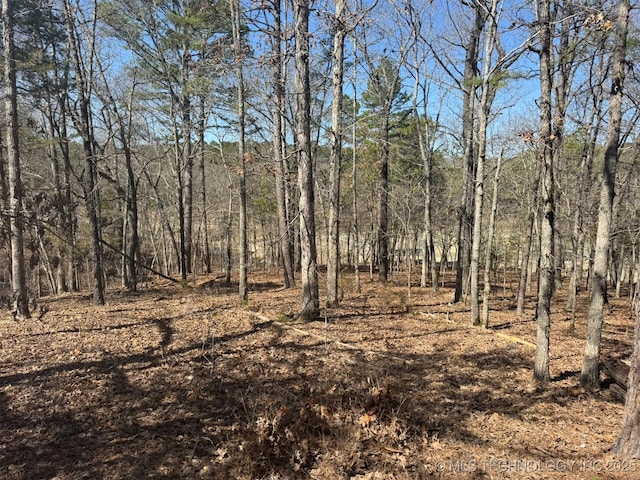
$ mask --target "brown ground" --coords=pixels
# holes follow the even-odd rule
[[[555,478],[586,479],[640,478],[635,462],[614,457],[608,450],[619,429],[623,406],[606,390],[589,394],[577,386],[585,333],[584,303],[571,330],[571,316],[561,309],[567,292],[558,292],[552,328],[552,382],[546,389],[536,389],[531,382],[535,334],[532,308],[524,318],[515,317],[512,290],[499,286],[492,303],[492,329],[485,331],[470,326],[468,306],[449,304],[453,292],[447,287],[439,293],[414,287],[409,297],[402,277],[385,288],[363,275],[363,293],[353,294],[353,276],[344,279],[345,298],[340,309],[328,312],[326,320],[308,323],[290,321],[299,304],[299,290],[283,291],[276,276],[254,275],[250,301],[239,305],[234,291],[210,282],[192,289],[166,284],[151,285],[136,295],[110,290],[106,307],[94,307],[85,295],[65,295],[44,300],[48,310],[42,319],[14,323],[7,312],[0,323],[0,479],[142,479],[146,478],[291,479]],[[628,301],[612,299],[603,340],[605,356],[627,357],[633,328]]]

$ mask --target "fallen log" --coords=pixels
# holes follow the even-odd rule
[[[613,396],[623,401],[625,400],[628,384],[628,379],[630,367],[625,363],[618,359],[609,358],[601,361],[601,372],[613,382],[609,385],[609,389]]]

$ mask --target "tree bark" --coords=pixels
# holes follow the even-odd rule
[[[432,289],[437,292],[439,288],[438,279],[438,269],[435,257],[435,249],[433,237],[432,213],[432,194],[434,146],[434,139],[439,120],[439,111],[434,120],[429,118],[428,109],[429,87],[430,83],[422,73],[423,69],[426,68],[424,56],[418,46],[420,44],[422,24],[416,12],[412,11],[411,27],[414,40],[416,44],[414,47],[415,79],[413,97],[413,110],[417,132],[419,148],[422,164],[424,178],[423,182],[424,202],[423,231],[422,249],[423,253],[420,286],[423,288],[427,287],[429,272],[431,272]],[[419,94],[422,98],[422,112],[419,111],[418,101]]]
[[[537,162],[535,174],[530,188],[532,195],[527,222],[527,227],[525,235],[525,244],[523,250],[523,255],[521,263],[517,297],[517,304],[516,311],[517,315],[524,315],[525,300],[530,270],[529,265],[533,243],[534,229],[539,196],[540,184],[540,180],[542,175],[543,163]]]
[[[240,240],[239,257],[239,298],[242,302],[248,298],[247,271],[248,254],[247,225],[247,207],[246,174],[245,130],[246,114],[244,75],[242,43],[241,39],[240,4],[239,0],[231,0],[234,43],[236,51],[235,60],[237,77],[238,141],[239,181],[240,208],[239,221],[239,236]]]
[[[231,180],[229,180],[229,192],[227,209],[225,235],[225,285],[231,285],[231,276],[233,267],[232,258],[232,238],[233,216],[233,193]]]
[[[481,324],[479,300],[479,270],[482,229],[484,190],[484,169],[486,160],[487,140],[487,130],[489,122],[489,117],[495,89],[491,84],[491,59],[495,44],[497,32],[497,0],[493,0],[487,16],[489,23],[489,29],[486,36],[485,45],[484,67],[482,77],[482,89],[479,107],[480,115],[477,132],[478,140],[475,184],[473,228],[470,272],[471,316],[472,324],[477,326]]]
[[[611,450],[616,454],[636,458],[640,458],[640,349],[640,291],[636,290],[634,302],[635,310],[635,328],[633,350],[628,380],[628,384],[623,415],[621,430]]]
[[[540,267],[538,289],[537,318],[537,336],[534,371],[534,379],[543,385],[550,380],[549,363],[550,337],[550,306],[553,289],[554,266],[553,255],[555,208],[553,149],[553,143],[551,121],[552,63],[552,38],[549,0],[541,0],[537,3],[538,13],[538,22],[540,26],[540,86],[541,90],[540,105],[540,122],[538,154],[538,160],[542,166],[542,183],[543,217],[541,222]]]
[[[17,98],[17,81],[15,57],[14,28],[14,19],[13,6],[11,0],[2,0],[3,43],[4,55],[5,111],[7,131],[7,148],[9,199],[9,220],[11,256],[11,284],[14,315],[24,318],[30,318],[27,293],[24,253],[23,220],[23,202],[24,190],[22,182],[20,164],[19,133]]]
[[[331,154],[329,164],[330,173],[329,184],[329,227],[327,271],[327,296],[326,303],[327,307],[334,308],[338,306],[339,298],[340,242],[340,193],[343,131],[342,118],[344,66],[344,48],[346,31],[345,16],[346,0],[336,0],[335,6],[333,50],[332,101]]]
[[[182,206],[183,210],[182,215],[182,233],[181,237],[183,241],[182,264],[181,268],[183,281],[192,272],[193,238],[193,157],[191,114],[191,100],[190,96],[185,94],[181,102],[182,116],[182,126],[181,126],[183,142],[181,153],[181,170],[178,174],[182,176],[182,189],[183,195]]]
[[[378,277],[380,282],[384,283],[388,281],[389,258],[388,231],[389,227],[388,222],[389,173],[389,136],[390,122],[389,115],[386,111],[383,115],[381,126],[381,152],[378,191],[378,217],[377,221],[378,227],[377,233],[378,255]]]
[[[490,216],[487,234],[487,241],[485,257],[484,280],[484,286],[481,323],[484,328],[488,328],[489,322],[489,310],[488,306],[491,289],[490,275],[491,267],[491,258],[495,231],[498,197],[499,183],[502,165],[503,151],[501,150],[497,161],[494,179],[494,186]]]
[[[317,318],[320,312],[319,304],[315,216],[313,168],[311,146],[310,117],[310,84],[309,61],[309,0],[294,0],[295,32],[295,64],[296,68],[295,83],[295,133],[298,152],[298,183],[300,196],[299,203],[301,283],[302,283],[302,306],[298,316],[308,321]]]
[[[83,184],[86,205],[91,235],[91,256],[93,283],[93,300],[96,305],[101,305],[105,303],[104,292],[105,288],[100,224],[99,219],[99,193],[97,183],[97,159],[94,151],[95,139],[91,120],[90,103],[90,95],[93,79],[85,75],[85,67],[82,61],[82,56],[75,24],[76,15],[71,6],[69,0],[65,0],[64,5],[68,40],[71,52],[71,61],[75,73],[79,108],[78,114],[73,120],[82,138],[83,151],[85,163],[86,178]],[[92,22],[96,21],[95,4]],[[92,62],[93,50],[87,62]]]
[[[597,103],[591,112],[589,126],[590,124],[589,134],[585,141],[583,148],[579,170],[578,182],[576,190],[576,203],[574,217],[572,237],[573,251],[573,257],[567,305],[568,310],[575,311],[577,295],[582,290],[584,266],[584,245],[585,241],[584,222],[584,216],[586,193],[591,190],[591,177],[595,145],[600,130],[601,116],[600,112],[601,108],[602,100],[598,98]]]
[[[285,175],[285,166],[283,138],[285,103],[284,68],[285,68],[282,47],[282,23],[281,0],[273,0],[272,68],[273,72],[274,105],[273,110],[273,145],[275,172],[276,198],[278,211],[279,239],[280,251],[284,273],[284,288],[292,288],[295,284],[294,271],[293,250],[290,218],[286,192],[288,180]]]
[[[423,256],[421,276],[421,287],[427,287],[428,274],[430,270],[432,289],[437,292],[439,290],[438,269],[435,256],[435,250],[433,238],[432,213],[432,187],[433,153],[430,141],[431,136],[430,134],[429,119],[426,118],[423,120],[425,124],[423,133],[420,123],[420,119],[417,117],[417,126],[419,133],[419,143],[422,160],[424,177],[424,215],[423,222],[424,226],[423,241]]]
[[[464,151],[463,158],[462,194],[458,214],[456,277],[454,297],[454,303],[461,301],[466,289],[466,283],[469,271],[471,247],[471,220],[470,215],[473,199],[473,183],[475,168],[476,154],[474,146],[474,129],[475,123],[474,108],[477,86],[475,80],[478,74],[478,61],[480,37],[485,25],[485,14],[480,4],[474,3],[474,24],[470,33],[465,56],[464,70],[461,85],[463,96],[462,131],[463,147]]]
[[[607,275],[612,218],[612,210],[615,192],[615,178],[620,146],[620,133],[622,118],[623,87],[626,73],[626,51],[630,4],[630,0],[622,0],[618,6],[615,30],[615,42],[613,54],[613,70],[612,74],[608,124],[601,187],[593,271],[593,279],[587,326],[587,336],[580,383],[584,388],[595,389],[599,387],[599,375],[600,347],[607,283]]]
[[[207,209],[207,203],[206,160],[206,144],[205,140],[206,120],[206,104],[204,94],[200,99],[200,114],[198,130],[199,140],[199,163],[201,186],[202,219],[203,227],[203,261],[206,274],[212,274],[211,246],[209,236],[209,227]]]
[[[353,104],[353,116],[351,132],[352,136],[352,179],[351,188],[353,197],[352,204],[353,251],[353,258],[355,289],[356,293],[360,293],[361,289],[360,270],[359,266],[360,256],[360,239],[358,215],[357,180],[357,124],[356,120],[358,112],[357,93],[357,63],[356,59],[357,49],[357,40],[354,36],[353,43],[354,56],[353,69],[353,89],[354,93]]]
[[[105,70],[99,59],[97,59],[97,66],[104,83],[104,101],[111,105],[115,119],[115,132],[113,133],[114,143],[117,138],[124,157],[127,180],[127,190],[117,187],[123,191],[121,195],[125,204],[125,218],[123,222],[123,251],[127,254],[123,259],[123,277],[125,285],[129,291],[137,291],[138,275],[137,261],[140,257],[139,218],[138,213],[138,185],[133,166],[133,154],[131,146],[132,122],[132,107],[136,84],[135,79],[132,85],[128,100],[128,119],[124,118],[113,95],[105,74]]]

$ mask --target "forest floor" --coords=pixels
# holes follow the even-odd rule
[[[68,294],[42,299],[46,313],[39,319],[14,322],[7,311],[0,319],[0,478],[7,479],[294,479],[486,479],[503,478],[640,479],[640,466],[608,452],[620,428],[623,406],[606,388],[591,394],[578,386],[586,326],[586,298],[583,293],[573,328],[572,315],[564,310],[566,291],[558,290],[553,309],[551,355],[552,382],[544,389],[531,383],[536,330],[532,297],[525,317],[515,316],[514,285],[499,286],[491,297],[491,327],[487,330],[470,326],[468,304],[451,304],[452,288],[434,291],[413,287],[409,295],[404,277],[384,286],[362,274],[362,293],[354,293],[352,272],[343,278],[344,297],[340,308],[324,312],[322,320],[306,323],[291,320],[300,303],[300,289],[284,290],[276,275],[251,274],[250,301],[239,303],[235,287],[224,288],[218,281],[199,277],[190,289],[169,283],[148,284],[135,294],[111,288],[104,307],[93,306],[88,295]],[[610,299],[603,336],[603,356],[625,359],[630,355],[633,326],[628,299]]]

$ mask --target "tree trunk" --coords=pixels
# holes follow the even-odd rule
[[[6,169],[4,153],[3,129],[0,127],[0,206],[1,210],[0,215],[2,222],[0,226],[0,243],[3,247],[6,243],[10,247],[10,226],[9,203],[9,196],[8,181]]]
[[[233,215],[233,192],[231,184],[229,180],[229,192],[227,213],[225,235],[225,285],[231,285],[231,275],[233,266],[232,261],[232,237]]]
[[[428,115],[427,103],[429,82],[421,78],[423,59],[420,51],[416,48],[415,53],[416,71],[413,98],[413,108],[418,137],[418,141],[424,176],[424,182],[423,186],[424,196],[423,239],[422,246],[423,252],[420,287],[427,288],[429,270],[431,274],[432,289],[438,292],[438,270],[435,255],[435,250],[433,238],[432,213],[432,183],[433,159],[434,155],[433,148],[434,135],[432,131],[438,127],[439,113],[432,122]],[[417,22],[412,25],[412,32],[416,43],[420,36],[419,23]],[[418,107],[418,97],[420,93],[424,100],[422,104],[422,119]]]
[[[179,269],[181,263],[181,249],[180,249],[173,229],[169,220],[169,216],[166,209],[158,187],[158,183],[161,178],[161,172],[155,182],[146,167],[143,171],[148,184],[152,187],[154,194],[154,200],[156,204],[161,222],[163,232],[167,232],[172,249],[173,257],[176,261]],[[167,270],[165,273],[167,274],[171,273],[169,269],[173,262],[169,262],[165,252],[165,266]],[[165,245],[164,239],[162,244]]]
[[[471,225],[470,212],[472,207],[473,191],[472,183],[474,176],[476,155],[474,145],[474,108],[477,86],[479,45],[480,37],[485,25],[485,17],[483,9],[479,4],[474,4],[474,22],[466,49],[462,84],[463,101],[462,126],[463,130],[462,135],[464,152],[463,157],[462,194],[458,214],[457,253],[454,303],[461,301],[465,292],[465,287],[469,271],[471,246]]]
[[[247,207],[246,174],[245,129],[246,113],[245,88],[244,82],[243,57],[241,38],[240,4],[239,0],[234,0],[231,2],[232,10],[233,32],[236,53],[235,60],[237,72],[238,130],[239,189],[240,201],[239,230],[239,237],[240,241],[239,250],[239,298],[242,302],[248,298],[247,271],[248,253],[247,228]]]
[[[181,152],[180,143],[180,133],[177,123],[174,123],[175,160],[176,164],[177,192],[178,207],[179,251],[179,261],[178,263],[182,282],[186,283],[188,271],[187,265],[188,261],[187,256],[186,233],[185,202],[185,186],[184,171],[185,167],[184,162],[184,145]]]
[[[19,143],[19,132],[17,98],[17,88],[14,35],[14,21],[13,6],[11,0],[2,0],[3,43],[4,53],[5,112],[7,131],[7,148],[9,200],[11,263],[11,284],[14,315],[26,318],[30,318],[26,285],[26,277],[24,256],[23,217],[23,200],[24,190],[21,177]]]
[[[277,208],[278,208],[279,242],[284,274],[284,288],[290,288],[295,285],[292,240],[290,218],[286,192],[288,180],[285,176],[285,166],[283,138],[285,102],[284,71],[284,60],[282,51],[281,0],[274,0],[272,4],[274,9],[273,16],[272,58],[274,98],[273,119],[273,143]]]
[[[601,99],[599,99],[591,114],[590,129],[590,133],[584,144],[581,159],[577,189],[576,190],[576,205],[574,215],[574,221],[572,237],[573,249],[573,257],[567,305],[568,310],[575,311],[576,300],[578,292],[582,289],[584,265],[584,252],[585,234],[583,225],[586,193],[591,190],[591,177],[595,145],[600,129],[601,117],[600,113]]]
[[[191,113],[191,98],[187,94],[182,102],[182,135],[184,143],[182,147],[182,164],[183,172],[178,173],[183,175],[183,230],[184,241],[183,246],[183,279],[186,279],[187,275],[192,273],[193,239],[193,159]]]
[[[327,271],[327,294],[326,305],[330,308],[339,306],[339,286],[340,254],[339,242],[340,238],[340,193],[343,128],[342,122],[344,63],[345,25],[344,26],[346,0],[336,0],[335,8],[333,50],[332,101],[332,126],[331,141],[329,201],[329,227]]]
[[[474,215],[470,271],[471,275],[471,316],[472,324],[477,326],[481,324],[479,301],[479,269],[482,232],[482,226],[484,191],[484,169],[486,160],[487,140],[487,130],[489,122],[489,116],[494,95],[495,89],[491,84],[491,59],[495,44],[497,32],[497,0],[493,0],[488,14],[489,26],[485,42],[485,51],[482,81],[482,90],[479,107],[480,115],[477,134],[478,152],[476,168],[474,204]]]
[[[527,228],[525,236],[525,244],[523,250],[523,254],[520,269],[520,275],[518,287],[516,312],[519,316],[524,314],[526,292],[529,282],[531,253],[533,245],[534,230],[536,217],[536,211],[538,207],[538,203],[540,184],[540,179],[542,175],[543,163],[537,161],[536,172],[534,178],[531,184],[532,199],[531,199],[527,221]]]
[[[93,300],[96,305],[101,305],[105,303],[104,292],[105,288],[104,281],[103,259],[101,237],[101,231],[99,219],[99,193],[97,183],[97,168],[94,147],[95,141],[91,119],[89,95],[92,87],[92,78],[86,77],[79,44],[79,40],[75,25],[76,15],[71,6],[69,0],[65,0],[64,4],[68,39],[71,52],[71,62],[75,71],[79,108],[78,116],[74,121],[78,130],[82,137],[83,150],[85,163],[86,177],[83,183],[87,212],[91,234],[91,256],[93,284]],[[92,57],[84,61],[93,62]],[[96,21],[95,10],[93,21]]]
[[[621,430],[611,450],[616,454],[635,458],[640,458],[640,428],[637,427],[640,425],[640,292],[636,290],[634,303],[635,311],[635,329],[633,347],[633,353],[631,358],[631,362]]]
[[[498,199],[499,181],[501,172],[503,153],[501,149],[497,162],[494,180],[494,187],[492,199],[492,203],[490,216],[487,235],[487,241],[485,257],[484,282],[484,286],[482,312],[482,316],[481,323],[484,328],[488,328],[489,322],[489,310],[488,306],[491,289],[490,275],[492,250],[494,238]]]
[[[358,112],[357,93],[357,63],[354,58],[353,69],[353,88],[354,92],[353,109],[353,119],[351,131],[352,137],[352,181],[351,188],[353,197],[352,204],[353,251],[353,257],[354,273],[355,289],[356,293],[361,293],[361,288],[360,271],[359,267],[360,255],[359,226],[358,215],[357,182],[357,124],[355,120]],[[357,49],[357,41],[354,37],[354,56],[355,57]]]
[[[138,211],[137,186],[137,180],[133,171],[132,156],[128,145],[125,150],[128,188],[127,197],[127,209],[129,224],[130,236],[128,244],[128,255],[127,259],[128,281],[127,286],[130,291],[136,291],[139,278],[137,266],[137,262],[140,258],[140,244],[138,224],[139,224]],[[129,143],[128,139],[123,142]]]
[[[555,96],[555,102],[553,116],[552,132],[553,142],[554,167],[557,171],[564,158],[563,148],[566,113],[569,101],[569,95],[573,76],[572,72],[575,56],[573,52],[575,43],[570,36],[574,26],[573,19],[574,15],[572,2],[564,2],[557,7],[556,17],[561,18],[559,38],[556,57],[557,65],[553,67],[557,72],[554,86]],[[554,265],[554,274],[552,287],[554,291],[562,282],[563,255],[562,238],[557,223],[554,223],[553,257]]]
[[[381,131],[382,137],[380,140],[381,153],[379,177],[378,192],[378,217],[377,221],[378,227],[377,233],[378,253],[378,273],[379,281],[383,283],[387,282],[389,265],[388,226],[388,208],[389,186],[389,137],[390,123],[389,114],[385,111],[382,118]]]
[[[205,140],[206,120],[206,107],[204,95],[200,99],[200,116],[198,129],[199,141],[199,165],[201,181],[201,196],[203,232],[203,261],[206,274],[212,274],[211,246],[210,246],[207,202],[206,177],[206,144]]]
[[[311,152],[310,109],[309,38],[309,0],[294,0],[295,32],[295,64],[296,68],[295,83],[295,133],[298,152],[298,183],[300,196],[299,203],[301,280],[302,286],[302,306],[299,316],[307,321],[319,317],[319,304],[315,217],[313,167]]]
[[[63,192],[64,214],[63,228],[65,241],[69,246],[68,253],[69,251],[67,270],[67,275],[69,289],[74,292],[79,291],[78,266],[78,255],[75,248],[76,234],[75,209],[72,199],[72,189],[71,184],[73,172],[69,146],[69,139],[67,127],[67,114],[60,115],[59,136],[59,146],[61,151],[63,163]],[[66,104],[69,96],[63,95],[59,104],[60,110],[64,112],[69,110]],[[69,75],[66,71],[64,75]]]
[[[612,218],[612,210],[615,192],[615,174],[619,155],[622,114],[623,86],[625,78],[627,38],[630,0],[623,0],[619,3],[615,31],[615,42],[613,54],[613,68],[611,84],[611,95],[609,109],[609,122],[607,130],[599,208],[593,271],[593,279],[587,326],[587,336],[580,383],[584,388],[593,389],[599,388],[599,371],[600,343],[603,323],[609,250]]]
[[[123,256],[123,276],[125,286],[131,291],[136,291],[139,278],[137,264],[140,257],[140,248],[138,206],[138,185],[133,166],[133,153],[131,147],[132,119],[132,107],[136,84],[134,83],[129,94],[129,111],[127,120],[125,121],[111,92],[102,64],[97,60],[97,66],[105,85],[105,93],[106,101],[111,105],[115,119],[117,130],[113,135],[114,141],[118,139],[124,156],[127,179],[127,188],[121,195],[125,203],[125,217],[123,221],[123,252],[127,255]]]
[[[538,9],[538,19],[540,26],[540,86],[541,90],[540,105],[540,127],[539,136],[538,159],[542,166],[542,177],[543,215],[541,223],[540,262],[538,289],[537,320],[537,335],[534,372],[534,379],[538,382],[544,384],[550,380],[549,363],[550,335],[550,306],[553,289],[554,266],[553,255],[555,208],[553,149],[553,142],[551,124],[552,59],[552,39],[549,0],[540,0],[537,5]]]

